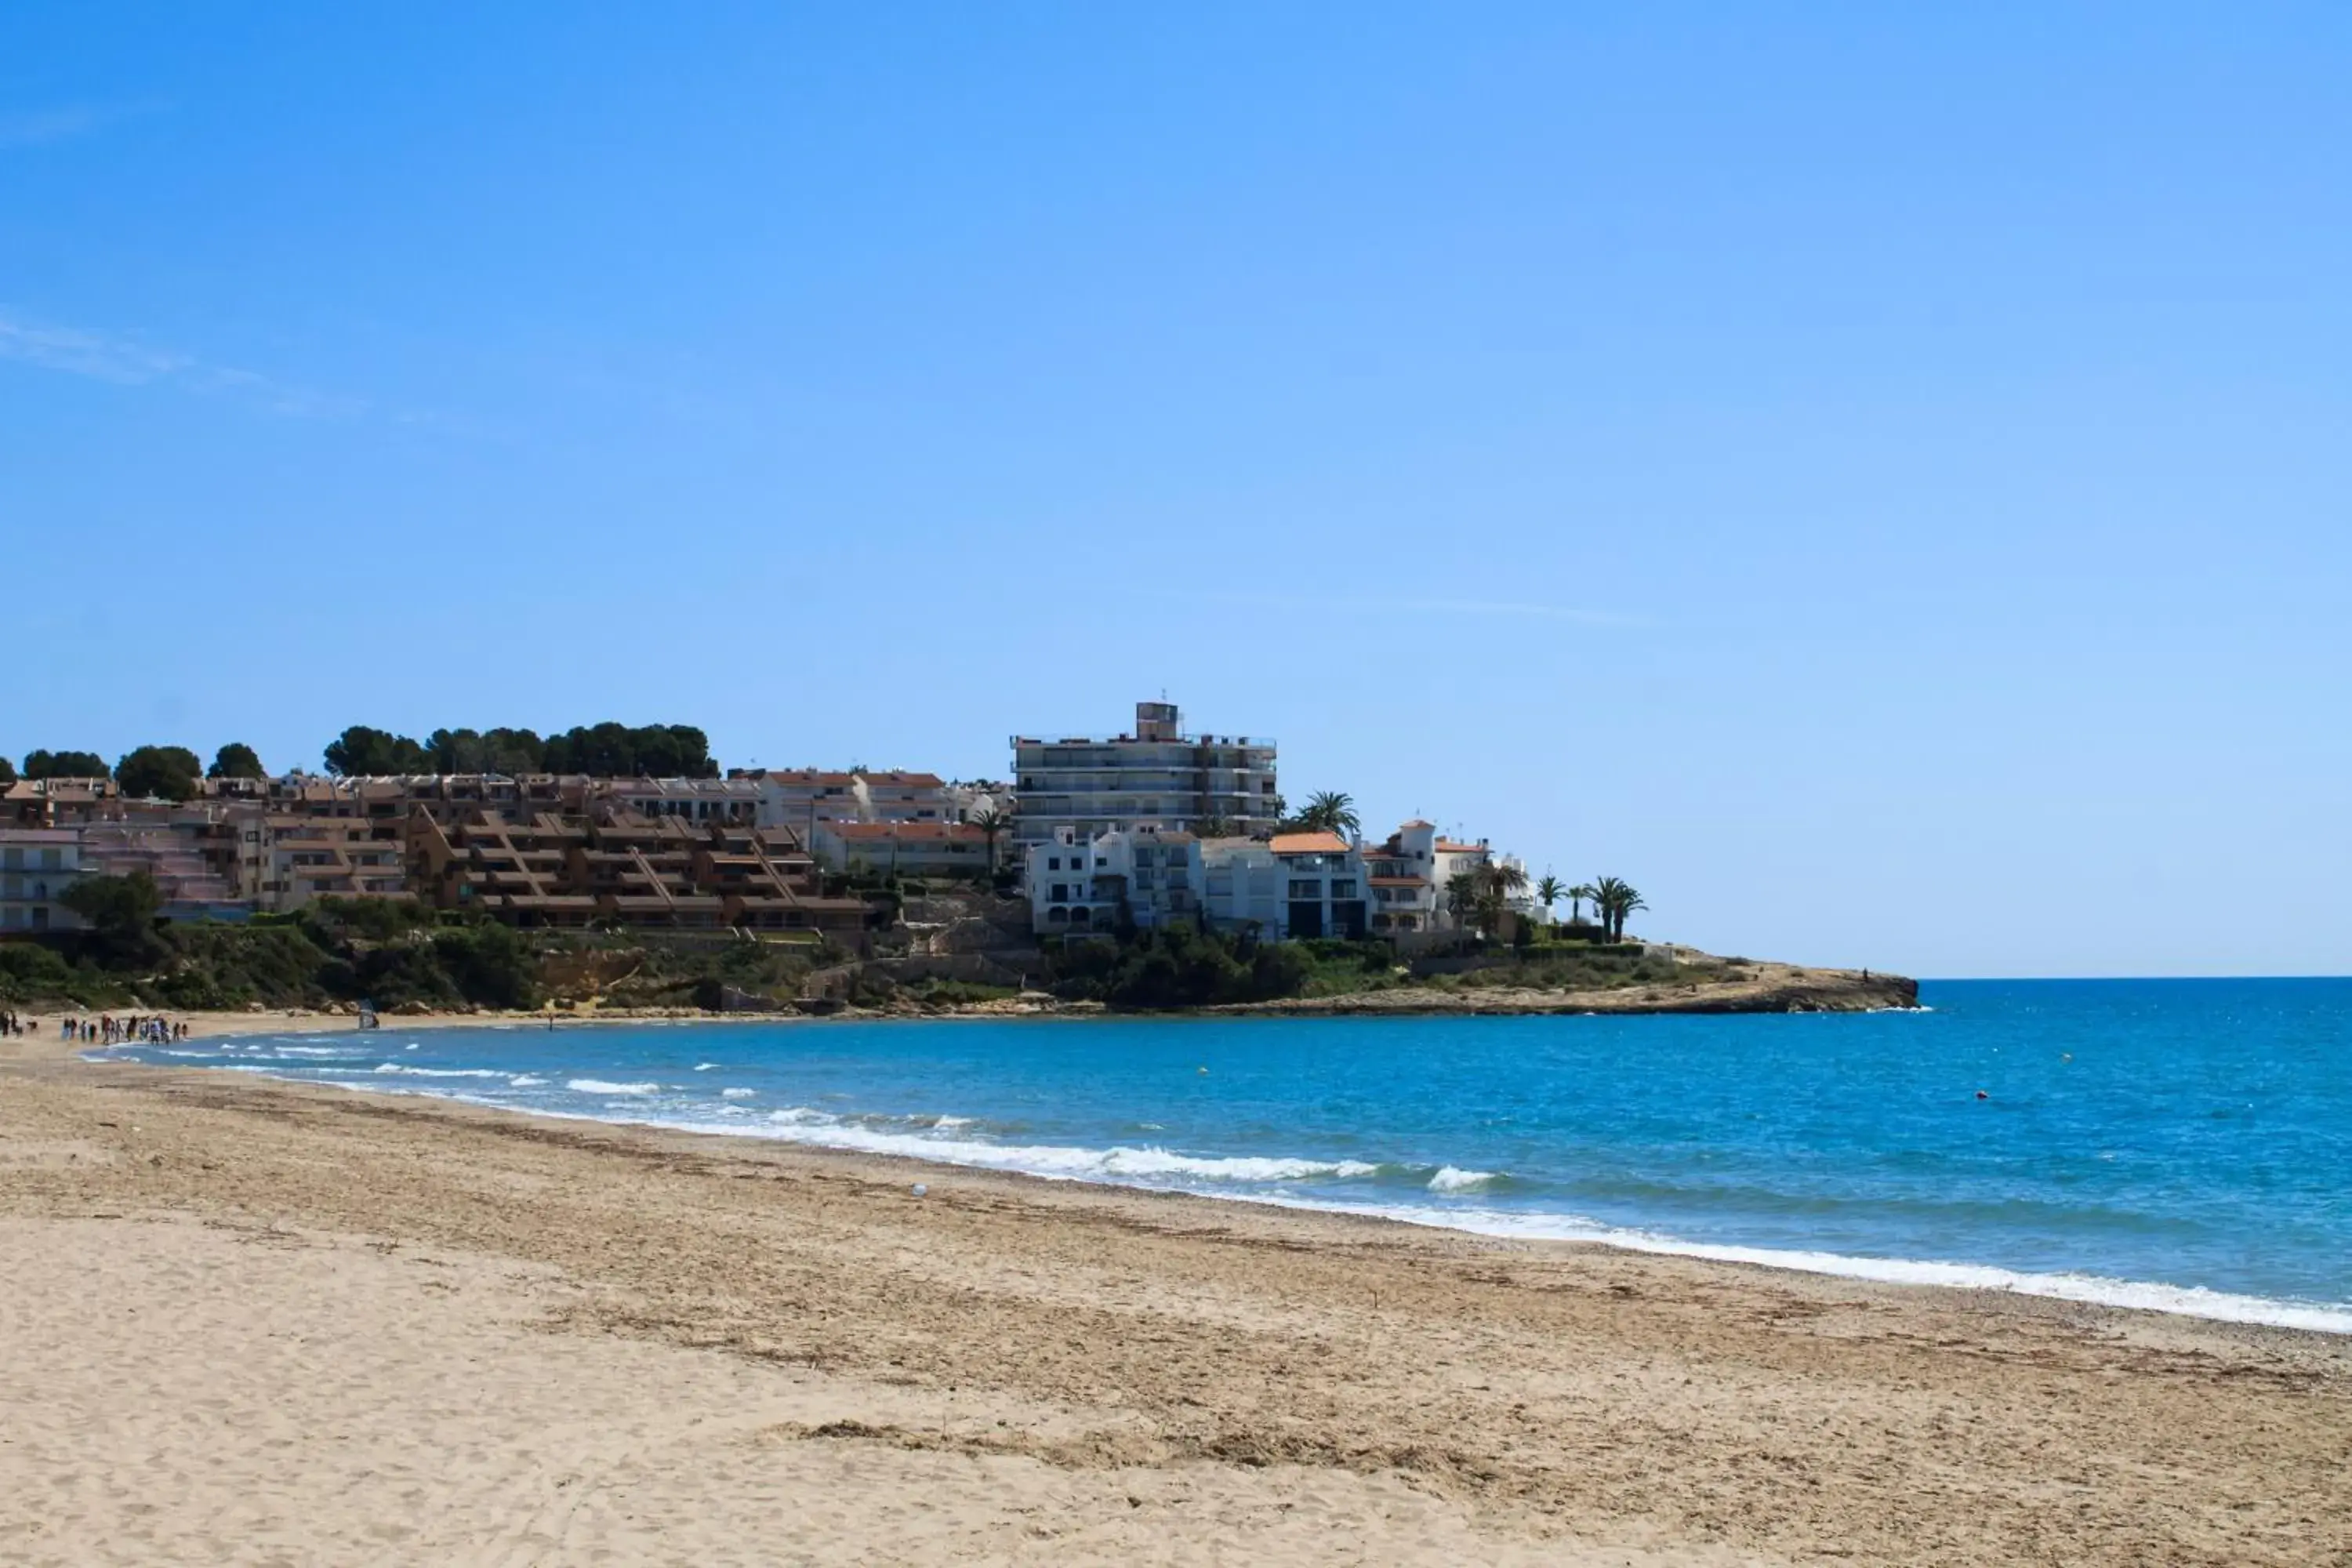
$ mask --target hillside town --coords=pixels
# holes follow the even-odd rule
[[[965,887],[1024,900],[1036,937],[1186,926],[1269,940],[1384,937],[1404,950],[1549,913],[1517,858],[1415,819],[1368,837],[1345,795],[1323,795],[1295,814],[1279,789],[1276,743],[1262,736],[1186,732],[1172,703],[1138,702],[1131,729],[1106,736],[1014,735],[1004,779],[959,782],[918,770],[738,768],[720,773],[694,745],[662,758],[703,768],[674,776],[583,771],[431,770],[433,762],[499,761],[509,731],[427,746],[356,729],[327,748],[326,773],[221,764],[197,777],[191,752],[176,775],[129,765],[68,773],[32,765],[0,791],[0,938],[81,930],[69,891],[86,878],[152,877],[163,921],[235,922],[292,914],[319,900],[406,900],[518,927],[812,934],[859,948],[887,889]],[[1493,890],[1476,910],[1458,892],[1472,883]],[[381,760],[420,764],[415,772],[358,771]]]

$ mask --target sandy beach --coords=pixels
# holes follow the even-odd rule
[[[77,1060],[52,1039],[0,1043],[0,1561],[47,1563],[2352,1563],[2352,1340],[2002,1296],[1893,1287],[1559,1244],[1507,1243],[1382,1223],[478,1110],[441,1101]],[[236,1016],[210,1026],[350,1028],[350,1019]]]

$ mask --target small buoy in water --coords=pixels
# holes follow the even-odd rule
[[[1978,1089],[1975,1094],[1975,1099],[1980,1101],[1988,1100],[1990,1097],[1988,1092],[1981,1089]]]
[[[927,1184],[919,1183],[914,1184],[911,1188],[912,1195],[919,1198],[927,1195],[928,1190]]]
[[[1209,1075],[1209,1068],[1205,1066],[1201,1066],[1196,1068],[1197,1074],[1203,1076]]]
[[[2065,1052],[2062,1054],[2062,1062],[2070,1063],[2074,1059],[2071,1052]]]

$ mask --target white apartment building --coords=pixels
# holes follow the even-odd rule
[[[831,871],[861,870],[906,876],[982,879],[991,873],[987,837],[980,827],[955,822],[863,822],[818,819],[806,842],[813,858]]]
[[[757,786],[760,826],[787,828],[813,842],[814,829],[819,823],[947,823],[965,820],[981,807],[976,792],[947,784],[938,774],[898,771],[864,773],[812,769],[761,769],[740,774],[741,781]]]
[[[601,780],[594,787],[599,796],[614,802],[641,816],[671,817],[698,825],[714,822],[751,826],[757,820],[762,802],[759,784],[746,778],[640,778]]]
[[[86,874],[81,859],[79,833],[77,829],[0,827],[0,935],[80,930],[84,922],[60,901],[66,889]]]
[[[1198,832],[1206,825],[1222,823],[1223,833],[1245,835],[1272,828],[1276,822],[1276,747],[1271,738],[1182,734],[1179,709],[1167,702],[1139,702],[1133,732],[1111,737],[1013,738],[1013,786],[1019,804],[1016,835],[1024,846],[1048,842],[1065,826],[1088,841],[1103,833],[1152,823],[1168,830]]]
[[[1205,842],[1201,850],[1205,877],[1204,905],[1211,924],[1221,931],[1252,931],[1273,940],[1367,936],[1372,930],[1368,869],[1361,851],[1334,833],[1277,834],[1269,840],[1226,838]]]
[[[1052,838],[1027,847],[1025,865],[1034,930],[1043,935],[1118,928],[1126,921],[1144,930],[1201,918],[1205,883],[1201,842],[1192,834],[1153,824],[1139,824],[1085,839],[1072,827],[1058,828]]]

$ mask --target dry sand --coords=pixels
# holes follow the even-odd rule
[[[1055,1184],[210,1074],[77,1063],[47,1042],[5,1042],[0,1062],[0,1563],[865,1563],[886,1562],[1739,1563],[2352,1563],[2352,1341],[2011,1298],[1900,1289],[1561,1245],[1514,1245],[1371,1222]]]

